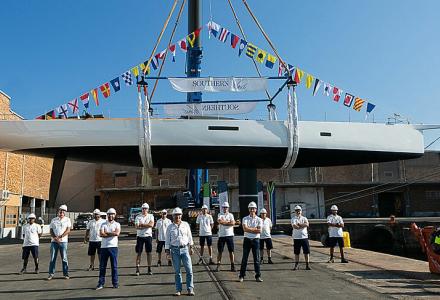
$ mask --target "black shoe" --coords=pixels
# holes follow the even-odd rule
[[[24,274],[25,272],[26,274],[26,269],[24,268],[22,268],[19,272],[20,275]]]
[[[118,289],[120,287],[118,286],[120,285],[117,284],[113,285],[113,287],[114,289]]]
[[[140,276],[140,272],[139,267],[136,267],[136,276]]]
[[[341,263],[349,263],[349,261],[345,259],[341,259]]]
[[[215,265],[215,264],[211,258],[209,261],[209,265]]]
[[[151,272],[151,267],[148,267],[147,275],[153,275],[152,270]]]
[[[35,272],[33,273],[38,274],[39,274],[39,269],[37,268],[35,268]]]
[[[310,266],[308,265],[307,264],[305,270],[311,270]]]
[[[157,267],[160,267],[161,265],[161,261],[158,261],[157,263]]]
[[[200,256],[199,262],[198,260],[197,265],[201,265],[199,264],[203,263],[203,260]]]
[[[260,260],[260,264],[264,264],[264,259],[262,257]]]
[[[293,268],[294,272],[296,270],[298,270],[298,264],[295,264]]]
[[[273,260],[272,262],[271,257],[269,257],[268,260],[268,264],[273,264]]]
[[[168,261],[168,266],[172,266],[172,262],[170,261]]]
[[[218,263],[216,268],[215,271],[215,272],[219,272],[220,270],[220,263]]]
[[[91,271],[95,268],[91,265],[90,264],[87,270],[87,271]]]
[[[235,265],[233,264],[231,264],[231,272],[236,272]]]

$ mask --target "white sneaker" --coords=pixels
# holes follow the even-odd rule
[[[239,282],[243,282],[244,278],[243,277],[239,277]]]

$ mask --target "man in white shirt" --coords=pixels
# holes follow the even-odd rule
[[[209,263],[211,265],[213,264],[212,257],[212,228],[214,223],[212,215],[208,214],[208,209],[207,205],[202,205],[202,213],[198,215],[197,220],[196,218],[196,223],[199,227],[199,231],[200,253],[200,258],[197,264],[203,263],[204,246],[206,240],[208,250],[209,258],[210,256]]]
[[[332,205],[331,208],[332,214],[328,216],[327,221],[328,226],[329,238],[328,243],[330,247],[330,258],[328,262],[334,263],[334,248],[338,243],[341,257],[341,263],[348,263],[344,256],[344,252],[343,250],[344,246],[343,233],[344,223],[342,217],[338,215],[338,208],[336,205]]]
[[[194,290],[193,276],[191,256],[193,253],[193,241],[191,229],[188,223],[182,220],[182,210],[178,207],[173,210],[173,223],[167,228],[165,245],[165,249],[167,256],[171,256],[175,273],[176,296],[180,296],[182,291],[182,286],[181,263],[184,267],[186,272],[186,284],[189,297],[195,295]]]
[[[62,263],[63,275],[65,279],[69,279],[68,266],[67,252],[68,240],[68,235],[72,226],[71,221],[65,214],[67,211],[67,206],[62,204],[59,208],[57,217],[53,218],[50,224],[50,233],[52,238],[51,241],[50,254],[49,275],[47,281],[53,279],[54,275],[57,256],[59,251],[62,259]]]
[[[165,209],[161,211],[161,218],[157,220],[156,225],[156,237],[157,247],[156,251],[158,256],[158,259],[157,266],[161,266],[161,262],[162,250],[164,248],[165,244],[166,237],[166,233],[168,226],[172,223],[170,219],[168,218],[167,217],[167,210]],[[168,266],[171,266],[171,260],[172,259],[168,258]]]
[[[273,245],[271,237],[272,221],[268,218],[267,217],[267,213],[266,209],[262,208],[260,212],[260,215],[263,223],[260,238],[260,264],[264,263],[264,246],[266,243],[266,247],[268,258],[268,262],[269,264],[273,264],[271,257],[271,250],[273,249]]]
[[[152,259],[152,229],[154,226],[154,216],[148,213],[149,209],[148,203],[144,203],[142,206],[142,213],[136,216],[135,221],[135,226],[137,230],[137,239],[135,249],[137,254],[136,263],[136,275],[139,276],[140,274],[140,265],[142,252],[145,244],[145,250],[147,254],[147,265],[148,269],[147,274],[152,275],[151,265]]]
[[[42,231],[41,226],[35,222],[36,218],[35,214],[31,213],[28,217],[28,223],[23,226],[24,239],[22,249],[23,269],[18,273],[22,274],[26,272],[27,265],[28,263],[28,259],[31,253],[34,260],[35,266],[35,274],[39,274],[39,261],[38,257],[39,251],[39,238],[41,237]]]
[[[88,254],[90,257],[90,263],[88,271],[94,270],[95,255],[98,254],[98,262],[100,259],[100,255],[101,243],[102,239],[100,236],[100,231],[101,225],[106,221],[101,218],[101,213],[99,209],[95,209],[93,212],[94,216],[94,219],[90,221],[87,225],[86,233],[85,234],[84,243],[88,243]]]
[[[120,235],[121,227],[119,223],[115,221],[116,213],[116,209],[110,208],[107,212],[107,221],[102,224],[100,230],[100,235],[102,239],[101,246],[100,264],[99,271],[99,281],[96,290],[99,290],[103,288],[105,283],[105,278],[108,259],[110,258],[111,268],[112,282],[113,288],[119,288],[118,275],[117,263],[118,251],[118,236]]]
[[[306,265],[306,270],[311,270],[309,265],[310,249],[308,238],[308,233],[307,229],[309,225],[308,219],[302,215],[302,210],[301,206],[297,205],[294,209],[295,209],[295,216],[291,220],[291,224],[293,228],[292,235],[294,242],[294,246],[295,264],[293,270],[297,270],[299,262],[299,257],[301,249],[302,248]]]
[[[243,218],[242,223],[244,234],[243,249],[243,253],[239,277],[239,281],[243,282],[246,272],[247,264],[250,251],[252,250],[254,264],[255,278],[257,282],[262,282],[260,268],[259,248],[260,236],[263,223],[261,218],[258,217],[256,213],[257,211],[257,206],[255,202],[250,202],[248,206],[249,211],[249,215]]]
[[[236,271],[234,261],[234,230],[235,220],[233,215],[229,211],[229,203],[225,201],[222,205],[223,212],[219,214],[217,220],[219,225],[218,236],[218,241],[217,245],[218,251],[217,262],[217,266],[216,271],[220,270],[221,261],[222,257],[222,253],[224,249],[225,243],[228,249],[231,267],[231,271],[234,272]]]

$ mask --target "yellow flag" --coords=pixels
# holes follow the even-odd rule
[[[294,81],[298,84],[300,84],[301,80],[304,75],[304,71],[299,69],[300,68],[296,68],[295,72]]]
[[[131,70],[134,76],[137,77],[139,75],[139,71],[138,66],[136,66],[131,69]]]
[[[146,60],[145,62],[140,64],[141,69],[144,74],[146,75],[150,74],[150,68],[149,66],[147,70],[145,73],[145,69],[148,62]]]
[[[312,85],[314,78],[312,75],[308,74],[307,73],[306,80],[306,88],[308,88],[308,89],[312,87]]]
[[[258,49],[256,59],[259,63],[263,63],[266,57],[267,53],[267,52],[261,49]]]

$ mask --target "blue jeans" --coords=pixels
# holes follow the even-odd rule
[[[100,260],[99,273],[99,281],[98,285],[102,285],[102,287],[105,283],[105,278],[108,259],[110,258],[111,267],[112,281],[113,286],[118,285],[118,275],[117,264],[118,248],[116,247],[113,247],[109,248],[101,248]]]
[[[49,275],[54,275],[55,271],[55,267],[58,253],[59,250],[62,261],[63,276],[68,276],[68,266],[67,251],[67,247],[68,243],[66,242],[56,243],[58,242],[51,242],[50,251]]]
[[[176,291],[181,292],[182,290],[182,277],[180,269],[181,267],[182,262],[186,272],[186,285],[188,291],[193,291],[194,288],[193,279],[192,263],[190,254],[189,253],[188,247],[182,248],[177,247],[173,246],[170,246],[170,250],[171,254],[172,262],[175,272],[175,281]]]
[[[255,274],[255,278],[257,278],[261,277],[260,266],[260,252],[259,248],[260,240],[257,238],[254,239],[244,238],[243,245],[243,254],[241,263],[240,274],[239,276],[244,278],[246,274],[246,271],[248,259],[251,249],[253,255]]]

